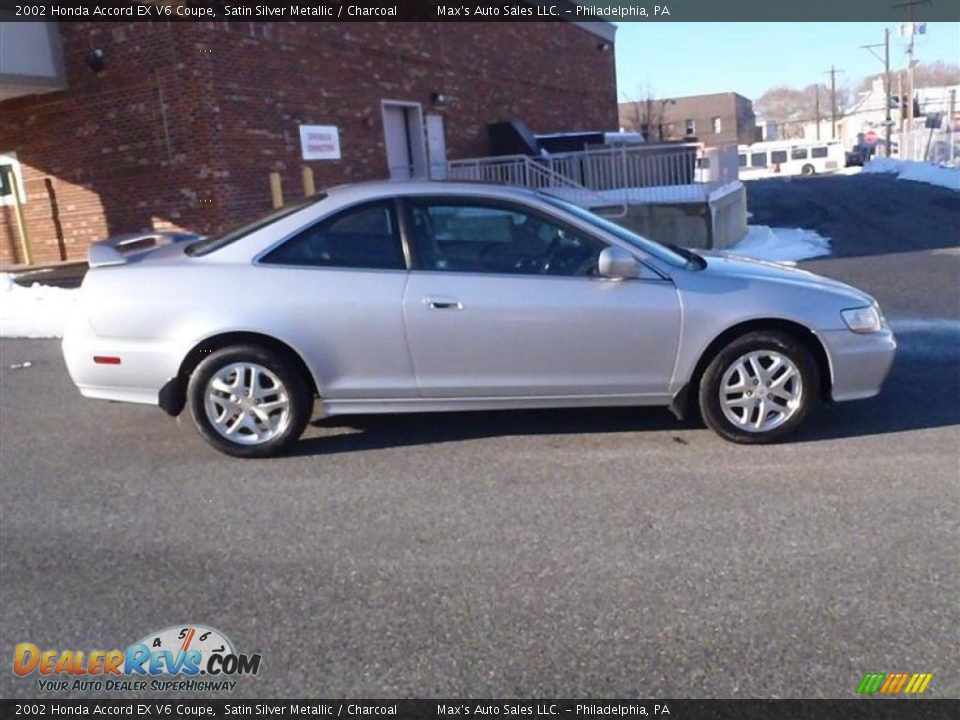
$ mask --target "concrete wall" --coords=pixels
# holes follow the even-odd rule
[[[711,212],[713,249],[721,249],[729,247],[743,238],[747,231],[747,214],[746,189],[742,185],[739,189],[711,202],[710,207]]]
[[[694,249],[723,249],[735,244],[746,234],[747,226],[746,189],[742,186],[712,202],[630,205],[624,218],[611,218],[617,223],[648,238],[664,243],[671,243]]]

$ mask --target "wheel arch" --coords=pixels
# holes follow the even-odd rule
[[[300,371],[315,397],[319,395],[319,386],[314,375],[300,353],[286,342],[267,334],[253,331],[231,331],[217,334],[206,338],[195,344],[186,354],[180,365],[176,376],[168,381],[159,392],[159,405],[167,413],[176,417],[185,407],[187,383],[191,374],[207,355],[227,347],[244,344],[255,344],[269,349],[288,358]]]
[[[816,333],[806,326],[795,321],[778,318],[759,318],[741,322],[727,328],[714,338],[701,353],[688,380],[676,395],[670,406],[671,411],[680,419],[693,414],[697,400],[697,388],[708,364],[721,349],[737,338],[751,332],[764,331],[778,331],[787,334],[801,342],[808,348],[815,359],[820,377],[820,398],[827,403],[831,400],[832,384],[832,371],[826,347]]]

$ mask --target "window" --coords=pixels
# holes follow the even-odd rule
[[[456,272],[502,273],[561,276],[587,276],[596,274],[599,254],[605,245],[599,241],[569,230],[519,207],[465,200],[456,202],[418,201],[411,206],[411,231],[418,258],[423,269]]]
[[[714,134],[720,134],[722,131],[722,122],[720,117],[713,117],[711,121],[712,126],[712,130]]]
[[[807,148],[802,148],[798,147],[791,150],[791,159],[796,160],[800,160],[807,159],[808,155],[808,151]]]
[[[685,135],[696,135],[696,124],[694,119],[690,118],[685,120]]]
[[[25,203],[27,199],[25,194],[21,169],[15,153],[0,154],[0,206],[7,205],[13,205],[15,201],[13,182],[15,181],[21,203]]]
[[[787,151],[783,150],[784,151],[771,151],[771,163],[778,164],[787,162]]]
[[[811,158],[823,158],[827,157],[828,153],[827,147],[813,147],[811,153]]]
[[[580,206],[547,194],[540,194],[540,199],[568,213],[593,226],[614,236],[647,254],[667,263],[680,267],[686,267],[689,263],[689,258],[664,245],[636,234],[626,228]]]
[[[752,153],[750,157],[751,163],[751,167],[767,167],[767,152],[761,152],[759,153]]]
[[[289,216],[313,204],[326,198],[326,194],[322,193],[282,207],[250,223],[240,226],[221,234],[208,237],[193,243],[186,247],[184,252],[189,256],[202,256],[216,251]]]
[[[738,158],[739,167],[746,167],[747,165],[747,158],[745,154],[740,154],[739,153]]]
[[[379,269],[406,269],[393,201],[379,201],[347,209],[302,231],[262,258],[264,263],[331,267]]]

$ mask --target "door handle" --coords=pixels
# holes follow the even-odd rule
[[[464,305],[456,299],[444,297],[425,297],[424,302],[430,309],[445,310],[462,310]]]

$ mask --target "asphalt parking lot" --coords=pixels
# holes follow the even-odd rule
[[[175,422],[155,408],[82,400],[68,379],[56,341],[0,340],[0,513],[0,615],[3,653],[21,641],[51,648],[123,648],[154,630],[181,623],[203,623],[222,630],[240,651],[262,653],[262,673],[237,684],[236,697],[492,696],[497,697],[851,697],[865,672],[934,672],[926,696],[960,696],[960,581],[956,562],[960,533],[960,197],[950,191],[878,176],[761,181],[748,185],[753,224],[811,227],[833,238],[834,255],[803,266],[857,284],[878,297],[902,345],[884,393],[874,400],[822,408],[793,444],[744,448],[724,442],[706,429],[680,424],[667,411],[624,409],[320,419],[289,458],[245,462],[218,455],[196,438],[187,418]],[[0,672],[2,697],[38,696],[36,682]]]

